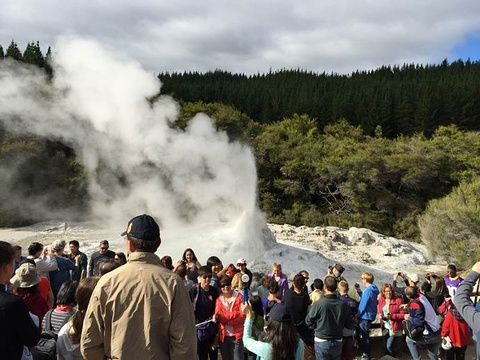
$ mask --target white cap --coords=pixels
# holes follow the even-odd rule
[[[242,264],[246,265],[247,263],[246,259],[245,258],[242,258],[238,259],[236,264]]]
[[[415,273],[410,273],[412,274],[407,274],[407,279],[408,279],[415,283],[418,283],[419,279],[418,275]]]

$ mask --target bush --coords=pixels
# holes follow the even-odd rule
[[[419,224],[422,240],[430,251],[432,255],[441,257],[447,261],[455,263],[459,266],[465,268],[470,267],[480,255],[480,177],[477,177],[473,182],[463,182],[444,198],[430,201],[423,216],[420,217]]]

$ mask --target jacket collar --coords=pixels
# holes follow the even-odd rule
[[[128,262],[137,262],[146,263],[157,264],[161,266],[163,266],[163,265],[160,260],[160,259],[156,254],[147,252],[134,252],[129,254],[128,258]]]

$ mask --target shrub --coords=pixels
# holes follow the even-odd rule
[[[480,255],[480,177],[477,177],[473,182],[463,182],[444,198],[430,201],[424,214],[419,218],[419,224],[422,240],[430,251],[432,255],[441,257],[447,261],[455,263],[460,266],[466,268],[471,266],[475,259],[477,259]]]

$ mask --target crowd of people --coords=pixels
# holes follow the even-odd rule
[[[407,349],[412,359],[420,359],[420,348],[426,349],[429,359],[464,359],[467,347],[480,330],[480,313],[469,297],[480,274],[480,263],[476,263],[464,281],[454,265],[448,265],[446,277],[428,273],[421,280],[418,274],[395,273],[391,282],[376,286],[373,273],[365,270],[361,275],[361,284],[350,285],[343,275],[346,268],[339,264],[330,267],[324,277],[311,280],[307,271],[301,270],[289,280],[278,262],[273,263],[270,274],[251,273],[245,258],[239,258],[235,264],[224,265],[219,257],[211,256],[202,264],[190,247],[175,264],[169,255],[160,258],[155,254],[161,244],[160,229],[154,219],[146,214],[129,220],[125,233],[127,254],[110,251],[108,241],[103,240],[89,261],[76,240],[68,242],[68,254],[64,253],[67,243],[59,239],[49,246],[34,241],[28,248],[28,255],[24,257],[20,246],[0,241],[0,280],[5,289],[0,294],[0,347],[3,359],[36,359],[46,343],[41,340],[52,333],[56,343],[54,356],[58,359],[128,359],[217,360],[220,352],[222,360],[271,359],[278,360],[307,359],[368,359],[372,357],[371,331],[372,323],[379,323],[383,344],[383,353],[395,357]]]

